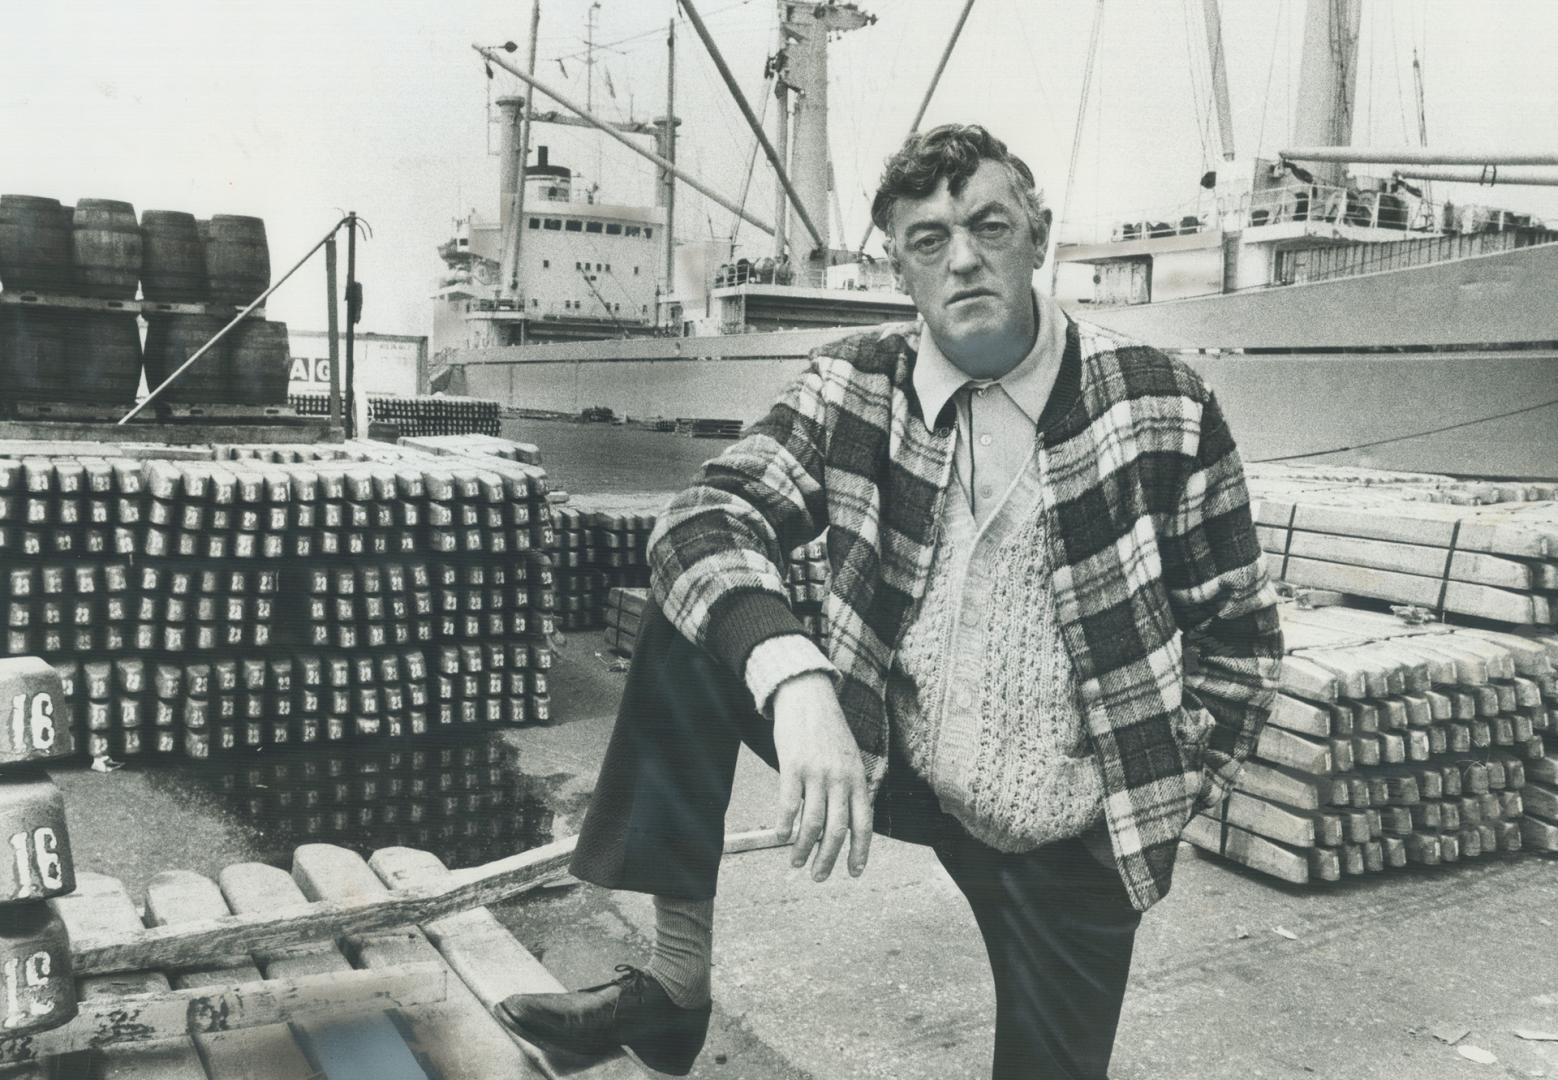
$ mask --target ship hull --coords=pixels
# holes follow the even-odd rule
[[[1162,348],[1177,349],[1219,395],[1246,461],[1303,456],[1305,461],[1472,475],[1558,480],[1558,407],[1529,408],[1558,398],[1558,245],[1546,245],[1423,267],[1246,293],[1112,309],[1078,305],[1075,314]],[[477,351],[450,358],[462,369],[464,391],[523,407],[571,414],[602,404],[620,415],[755,419],[803,366],[807,349],[853,330],[833,330]]]

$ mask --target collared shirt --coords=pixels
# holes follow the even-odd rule
[[[946,357],[931,335],[922,328],[920,349],[913,375],[913,386],[921,402],[927,427],[932,427],[950,399],[957,407],[957,436],[953,466],[963,495],[981,526],[1023,469],[1030,454],[1037,422],[1044,411],[1061,365],[1066,340],[1065,317],[1052,298],[1033,293],[1038,326],[1035,341],[1027,354],[1011,371],[998,379],[973,380]],[[967,385],[968,393],[957,392]]]

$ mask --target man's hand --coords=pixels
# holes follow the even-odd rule
[[[860,755],[841,709],[829,675],[813,671],[782,683],[773,697],[774,737],[780,772],[780,809],[776,832],[792,839],[792,866],[805,866],[814,847],[818,848],[813,868],[814,881],[824,881],[830,875],[847,833],[851,840],[848,864],[851,875],[859,877],[866,865],[872,833],[872,811]]]

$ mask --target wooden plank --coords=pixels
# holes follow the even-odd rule
[[[1550,853],[1558,852],[1558,822],[1545,821],[1528,815],[1521,818],[1520,822],[1522,849]]]
[[[483,1080],[488,1077],[534,1075],[526,1056],[462,981],[455,981],[445,1002],[400,1011],[399,1018],[413,1043],[441,1080]],[[325,843],[299,846],[293,853],[293,878],[309,899],[341,900],[387,895],[388,890],[359,854]],[[346,951],[360,967],[375,968],[426,961],[442,963],[437,951],[415,925],[347,937]]]
[[[485,907],[430,921],[421,927],[449,965],[488,1009],[512,994],[560,992],[566,989]],[[428,852],[399,847],[376,850],[368,863],[385,884],[400,889],[414,885],[433,885],[450,874],[438,857]],[[602,1059],[583,1059],[545,1051],[521,1040],[517,1040],[535,1059],[538,1066],[554,1075],[576,1076],[584,1080],[627,1080],[645,1075],[625,1053]],[[764,830],[769,841],[763,846],[777,846],[772,830]],[[761,834],[746,834],[749,843],[756,844]]]
[[[446,883],[435,888],[401,891],[344,901],[307,902],[293,889],[288,900],[236,910],[239,914],[158,927],[87,934],[73,942],[73,959],[78,975],[156,967],[170,969],[201,966],[212,956],[273,951],[295,945],[414,923],[515,896],[564,875],[577,838],[567,837],[527,852],[451,873]],[[765,846],[770,829],[728,836],[724,850],[729,853]]]
[[[118,879],[92,872],[79,872],[76,892],[52,901],[72,938],[125,932],[141,925],[129,894]],[[205,1080],[206,1073],[192,1039],[186,1034],[159,1042],[121,1047],[93,1059],[94,1080],[136,1080],[149,1077],[161,1080]],[[113,999],[129,994],[169,991],[170,985],[166,977],[158,972],[145,971],[114,975],[102,975],[78,979],[78,996],[83,1004],[96,999]],[[85,1069],[85,1062],[78,1061],[66,1066],[67,1073]]]
[[[115,933],[87,933],[73,940],[73,954],[78,973],[87,974],[157,967],[173,969],[201,965],[212,955],[267,952],[298,944],[420,922],[466,908],[497,902],[539,885],[565,871],[577,838],[571,837],[483,866],[434,890],[423,890],[309,904],[298,893],[285,903],[245,907],[236,915]]]
[[[1242,829],[1231,826],[1227,828],[1228,844],[1225,852],[1220,851],[1223,826],[1210,817],[1199,814],[1191,818],[1181,837],[1202,850],[1221,854],[1233,861],[1295,884],[1306,884],[1310,879],[1309,859],[1305,855]]]
[[[317,1069],[332,1080],[429,1080],[425,1072],[386,1013],[349,1020],[305,1020],[294,1026],[299,1042]],[[231,910],[244,914],[297,904],[304,897],[287,872],[261,863],[228,865],[219,875],[219,884]],[[278,978],[351,971],[351,965],[332,942],[326,942],[274,950],[257,950],[254,959],[267,977]]]
[[[280,1025],[239,1031],[196,1035],[196,1045],[209,1073],[227,1080],[289,1080],[308,1075],[312,1069],[288,1026]],[[148,885],[146,905],[148,922],[154,926],[228,914],[228,906],[215,882],[191,871],[176,870],[159,873]],[[174,987],[197,987],[261,979],[261,972],[247,955],[228,957],[212,957],[207,968],[179,973],[172,978]]]
[[[0,1043],[0,1064],[35,1060],[88,1050],[115,1056],[121,1049],[154,1047],[160,1043],[247,1033],[251,1028],[286,1024],[296,1019],[352,1015],[394,1007],[416,1007],[445,996],[448,973],[440,963],[400,965],[373,973],[350,972],[274,980],[257,979],[221,985],[102,995],[81,1002],[78,1016],[67,1024],[31,1038]],[[304,1061],[305,1071],[264,1075],[307,1076],[311,1070]]]

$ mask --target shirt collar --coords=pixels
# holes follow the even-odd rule
[[[1066,342],[1065,316],[1053,299],[1035,291],[1033,295],[1038,322],[1038,331],[1033,347],[1014,369],[998,380],[973,380],[951,362],[940,349],[922,318],[919,329],[919,346],[912,378],[913,386],[920,403],[927,428],[931,428],[949,400],[965,384],[987,385],[995,381],[1032,422],[1037,423],[1047,402],[1060,366]]]

